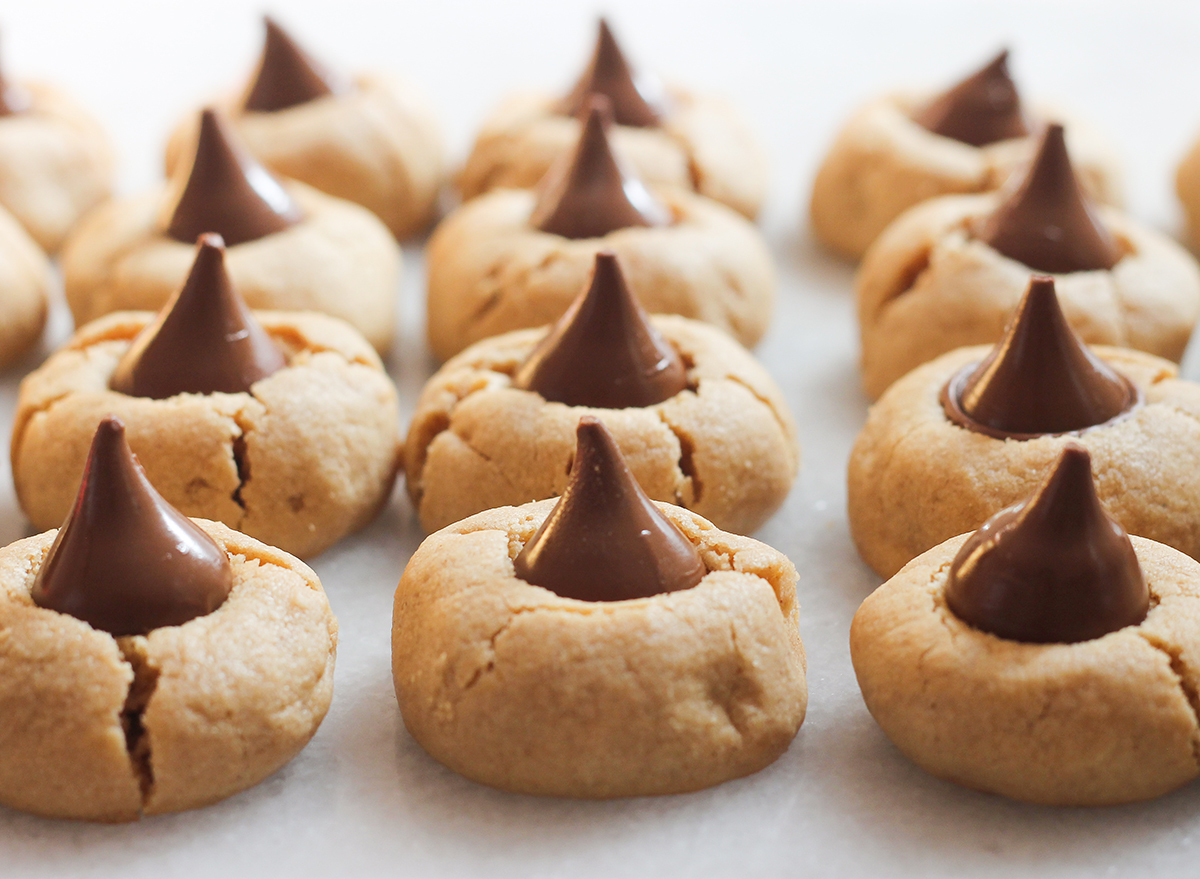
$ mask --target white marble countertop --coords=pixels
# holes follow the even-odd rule
[[[496,876],[787,875],[812,876],[1164,876],[1196,873],[1200,788],[1194,785],[1152,803],[1109,809],[1054,809],[1025,806],[935,780],[900,757],[868,715],[854,681],[846,639],[856,605],[878,582],[853,552],[844,513],[846,457],[867,408],[858,386],[850,269],[811,244],[801,208],[819,156],[856,102],[898,84],[941,86],[1008,43],[1023,93],[1069,106],[1113,139],[1127,163],[1128,206],[1138,218],[1174,233],[1179,221],[1171,190],[1174,166],[1200,128],[1200,8],[1156,2],[844,3],[607,1],[604,6],[635,62],[735,98],[768,142],[775,163],[771,198],[762,222],[782,273],[778,317],[757,353],[783,389],[799,424],[804,456],[801,476],[785,507],[757,536],[786,552],[800,569],[801,630],[809,653],[810,714],[791,748],[777,763],[755,776],[691,795],[605,802],[540,799],[497,792],[464,780],[429,759],[404,731],[392,692],[389,658],[391,596],[404,564],[421,537],[401,487],[375,524],[314,560],[342,626],[333,707],[313,742],[290,765],[256,788],[204,810],[111,827],[43,820],[0,808],[0,876],[312,875]],[[257,4],[219,0],[198,4],[42,0],[5,9],[2,53],[7,73],[56,79],[69,87],[108,124],[122,152],[122,189],[131,192],[158,179],[166,130],[187,106],[246,75],[260,40]],[[275,0],[271,8],[317,54],[333,65],[393,69],[420,83],[438,107],[456,157],[463,157],[482,114],[514,86],[567,87],[591,49],[593,5],[572,0],[305,3]],[[389,365],[409,410],[431,367],[422,337],[423,270],[419,247],[407,246],[400,339]],[[26,534],[6,466],[0,469],[0,542]],[[0,431],[9,431],[21,368],[0,375]],[[51,336],[61,341],[70,321],[60,310]],[[1184,375],[1200,380],[1200,364],[1190,359]]]

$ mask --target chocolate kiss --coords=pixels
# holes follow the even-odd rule
[[[965,542],[951,566],[944,596],[951,611],[973,627],[1010,640],[1041,643],[1086,641],[1143,621],[1150,605],[1148,591],[1132,545],[1124,529],[1105,512],[1094,490],[1089,453],[1081,446],[1069,442],[1058,461],[1030,499],[999,512]]]
[[[557,110],[564,115],[577,115],[585,108],[589,95],[599,94],[608,98],[612,105],[614,121],[620,125],[644,127],[653,127],[660,124],[664,114],[661,90],[654,80],[633,72],[605,19],[601,17],[598,23],[598,37],[591,60],[572,90],[558,105]]]
[[[249,111],[271,112],[285,109],[343,91],[343,84],[335,80],[324,67],[307,54],[271,16],[264,16],[266,38],[257,74],[244,102],[244,108]]]
[[[1004,49],[984,67],[937,97],[914,114],[913,121],[932,132],[977,147],[1008,139],[1026,136],[1029,132],[1015,85],[1008,71],[1008,50]]]
[[[229,247],[287,229],[302,218],[300,209],[273,176],[235,141],[225,122],[210,107],[202,112],[195,157],[190,175],[175,207],[167,231],[168,236],[190,244],[205,232],[217,232]]]
[[[1058,302],[1052,277],[1034,276],[1003,337],[982,363],[965,366],[943,388],[941,399],[946,415],[958,425],[999,438],[1030,438],[1035,436],[1073,432],[1108,422],[1130,409],[1140,399],[1136,387],[1095,355],[1082,343],[1066,321]]]
[[[77,498],[32,586],[31,597],[37,605],[73,616],[116,636],[145,634],[156,628],[178,625],[213,611],[223,603],[232,588],[232,574],[227,554],[211,537],[170,505],[155,490],[126,443],[124,423],[111,416],[101,422],[93,440]]]
[[[1080,186],[1070,161],[1061,124],[1047,125],[1033,160],[1022,176],[1017,176],[1005,190],[1009,195],[976,229],[976,236],[999,252],[1037,271],[1059,274],[1112,268],[1122,256],[1114,239],[1096,216],[1090,199]]]
[[[667,225],[671,219],[668,212],[636,177],[623,168],[611,151],[606,132],[610,103],[602,95],[591,95],[588,100],[579,141],[573,154],[561,156],[547,172],[539,187],[539,198],[530,219],[530,224],[542,231],[572,239],[597,238],[622,228]]]
[[[701,580],[707,571],[691,541],[655,507],[635,480],[610,433],[598,419],[585,415],[577,427],[577,447],[569,483],[554,509],[514,561],[516,577],[565,597],[588,601],[611,601],[640,598],[691,588]]]
[[[30,107],[32,102],[30,96],[26,90],[11,82],[0,72],[0,116],[11,115],[27,111]]]
[[[118,364],[109,385],[113,390],[133,396],[163,399],[182,393],[208,394],[218,392],[235,393],[248,391],[255,382],[272,374],[287,365],[284,356],[253,315],[231,283],[224,266],[224,246],[219,235],[209,234],[200,237],[196,258],[184,286],[152,322],[135,339]]]
[[[686,370],[678,354],[651,325],[645,312],[627,286],[615,254],[609,251],[597,252],[591,282],[517,370],[513,380],[514,387],[535,391],[548,401],[569,405],[616,409],[648,406],[665,400],[687,388]]]

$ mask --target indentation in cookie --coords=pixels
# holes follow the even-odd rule
[[[1092,201],[1080,184],[1070,161],[1062,124],[1053,123],[1046,127],[1033,159],[1022,174],[1015,175],[1006,186],[1005,196],[991,215],[976,223],[975,236],[1000,253],[1040,272],[1061,274],[1112,268],[1123,256],[1117,241],[1099,219]]]
[[[914,113],[912,118],[918,124],[932,132],[977,147],[1004,140],[1029,135],[1029,128],[1016,87],[1008,70],[1009,49],[1004,49],[981,69],[970,75]]]
[[[123,658],[133,671],[133,678],[121,712],[120,719],[132,768],[137,776],[143,804],[147,801],[153,791],[154,781],[150,736],[143,723],[143,717],[157,686],[160,671],[148,657],[145,637],[133,636],[116,639]]]
[[[575,150],[562,155],[548,171],[538,187],[538,198],[530,218],[530,225],[544,232],[572,239],[598,238],[622,228],[665,226],[672,222],[671,213],[613,153],[607,135],[611,111],[608,99],[600,95],[591,95],[586,103],[582,128]]]
[[[598,94],[607,98],[611,104],[615,123],[622,125],[644,127],[658,126],[664,117],[667,102],[665,93],[655,78],[646,74],[634,72],[619,46],[606,20],[602,16],[598,23],[597,41],[590,62],[571,91],[555,108],[562,115],[578,115],[584,108],[590,96]]]
[[[342,93],[347,90],[346,84],[308,54],[276,20],[268,15],[264,17],[265,41],[257,72],[244,101],[244,108],[249,111],[270,112],[282,110],[324,97]]]

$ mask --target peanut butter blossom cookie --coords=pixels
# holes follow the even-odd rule
[[[260,61],[250,82],[237,94],[217,100],[249,151],[274,172],[304,183],[330,195],[359,204],[374,213],[399,239],[424,230],[434,217],[438,192],[445,176],[444,150],[438,124],[430,108],[412,86],[391,76],[369,72],[349,78],[323,65],[301,48],[276,20],[265,18],[266,36]],[[186,160],[197,135],[198,113],[178,126],[167,145],[167,169],[171,173]]]
[[[509,332],[477,343],[445,364],[425,385],[409,429],[405,459],[408,490],[425,529],[431,531],[488,508],[554,497],[566,488],[575,447],[574,429],[582,414],[600,416],[616,439],[640,484],[653,498],[687,507],[725,529],[747,534],[761,525],[783,502],[797,473],[799,454],[795,427],[780,390],[751,355],[721,331],[699,322],[675,316],[647,316],[624,277],[620,259],[609,250],[596,253],[593,277],[554,327]]]
[[[0,653],[0,710],[7,721],[0,742],[0,803],[46,816],[111,821],[205,806],[258,783],[290,760],[314,734],[330,704],[338,628],[316,575],[297,559],[216,523],[185,518],[157,493],[126,444],[122,422],[108,417],[97,428],[77,498],[61,528],[0,548],[0,625],[6,634]]]
[[[33,348],[41,338],[47,317],[48,294],[54,283],[50,263],[41,250],[20,225],[6,210],[0,207],[0,369],[5,368]]]
[[[998,341],[1033,272],[1054,274],[1059,298],[1069,323],[1085,341],[1137,349],[1179,362],[1200,312],[1200,273],[1193,258],[1174,241],[1110,208],[1097,207],[1078,182],[1061,126],[1049,125],[1041,137],[1033,161],[999,193],[932,198],[904,214],[873,244],[856,277],[864,390],[876,399],[891,383],[919,365],[953,348]]]
[[[396,592],[393,627],[393,676],[401,713],[411,734],[435,759],[473,780],[515,792],[578,797],[634,796],[692,791],[760,770],[785,751],[804,718],[807,699],[804,650],[798,633],[794,567],[783,555],[756,541],[722,532],[700,517],[681,508],[649,501],[628,470],[612,438],[597,419],[581,418],[570,483],[559,500],[489,510],[429,536],[409,561]]]
[[[766,193],[767,176],[765,151],[740,115],[726,101],[673,85],[665,86],[650,74],[631,68],[604,19],[600,20],[596,46],[587,67],[568,94],[559,98],[539,92],[512,95],[486,120],[457,182],[466,200],[498,187],[534,187],[562,154],[570,151],[579,135],[579,116],[593,95],[602,95],[611,102],[616,127],[612,135],[615,151],[634,168],[639,176],[654,185],[679,187],[712,198],[751,218],[757,214]]]
[[[918,557],[863,602],[851,627],[851,655],[865,702],[882,729],[908,758],[940,778],[1017,799],[1055,805],[1105,805],[1149,799],[1178,788],[1200,774],[1195,755],[1200,737],[1195,702],[1200,664],[1200,565],[1180,552],[1146,538],[1132,537],[1108,515],[1094,490],[1088,452],[1069,443],[1031,496],[996,514],[974,534],[961,534]]]
[[[21,507],[37,528],[51,527],[65,515],[83,468],[88,442],[98,420],[109,412],[120,415],[129,426],[130,441],[160,492],[186,513],[216,519],[294,554],[312,556],[369,522],[388,497],[396,474],[399,443],[397,393],[371,346],[346,323],[317,313],[250,312],[225,270],[225,254],[219,236],[202,236],[188,280],[162,313],[121,312],[88,324],[22,384],[11,441],[14,482]]]
[[[1003,51],[985,66],[940,95],[894,93],[878,98],[858,110],[843,127],[822,163],[813,186],[810,209],[813,232],[819,240],[842,255],[858,260],[889,224],[912,206],[937,196],[987,192],[999,188],[1013,172],[1025,165],[1036,150],[1037,139],[1048,120],[1067,120],[1061,112],[1046,108],[1028,109],[1021,100],[1007,69],[1008,51]],[[1071,147],[1088,190],[1105,203],[1118,201],[1118,171],[1110,150],[1095,134],[1075,120],[1070,120]]]
[[[1200,385],[1179,379],[1175,364],[1140,352],[1114,348],[1088,349],[1068,326],[1054,293],[1054,280],[1035,276],[1002,341],[992,348],[976,346],[955,350],[917,369],[893,385],[872,409],[851,453],[848,474],[848,510],[852,535],[865,561],[883,576],[891,576],[912,558],[955,535],[975,528],[998,510],[1025,497],[1070,440],[1087,447],[1097,464],[1097,491],[1126,529],[1200,558],[1200,477],[1192,463],[1200,449]]]
[[[280,182],[242,147],[228,124],[212,109],[201,114],[200,130],[191,164],[182,164],[166,186],[140,197],[113,200],[91,213],[72,235],[62,255],[65,293],[78,326],[116,310],[158,310],[187,277],[197,236],[211,231],[222,236],[228,249],[228,270],[241,294],[253,308],[318,311],[344,319],[362,333],[377,350],[385,350],[391,342],[400,257],[391,234],[370,212],[348,201],[328,196],[296,181]]]
[[[515,329],[543,326],[561,317],[586,283],[597,251],[610,250],[621,256],[631,286],[648,312],[677,314],[717,325],[746,345],[755,344],[766,330],[772,311],[776,281],[771,258],[759,231],[741,216],[708,198],[678,189],[645,185],[610,149],[606,122],[611,104],[606,98],[593,96],[586,105],[586,117],[573,152],[563,154],[536,190],[498,189],[464,204],[445,219],[431,236],[428,252],[428,339],[435,356],[445,360],[478,340]]]

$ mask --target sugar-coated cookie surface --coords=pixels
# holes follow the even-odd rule
[[[984,360],[991,350],[987,345],[953,350],[896,381],[872,408],[851,452],[848,470],[848,511],[851,533],[864,560],[882,576],[891,576],[913,558],[953,536],[980,526],[990,515],[1028,495],[1068,442],[1083,444],[1093,456],[1098,494],[1129,533],[1148,537],[1200,558],[1200,475],[1192,464],[1200,447],[1200,385],[1179,379],[1174,363],[1128,349],[1097,347],[1094,353],[1140,388],[1145,400],[1125,418],[1073,434],[1005,440],[963,428],[948,419],[939,398],[943,386],[964,366]]]
[[[47,294],[52,284],[51,266],[44,254],[16,220],[6,211],[0,208],[0,370],[34,347],[41,337],[47,316],[48,304]]]
[[[7,806],[48,816],[114,821],[205,806],[258,783],[290,760],[311,738],[330,705],[338,627],[316,575],[299,560],[214,522],[198,522],[229,555],[234,577],[233,591],[219,609],[181,625],[155,629],[147,635],[116,638],[73,617],[34,605],[28,593],[56,533],[43,533],[0,549],[0,625],[6,633],[0,648],[0,711],[6,720],[0,739],[0,800]]]
[[[396,391],[372,348],[346,323],[319,314],[261,312],[257,317],[288,356],[288,366],[253,385],[250,393],[182,394],[161,400],[129,396],[110,390],[109,383],[119,360],[154,314],[142,312],[114,314],[82,327],[65,347],[23,381],[13,428],[12,465],[17,496],[26,515],[37,528],[56,527],[70,509],[96,423],[111,413],[126,421],[128,441],[160,494],[184,513],[218,519],[261,540],[301,556],[312,556],[369,522],[388,497],[398,465],[399,419]]]
[[[873,100],[855,112],[840,131],[816,174],[811,195],[810,216],[814,235],[825,244],[847,258],[858,259],[893,220],[918,203],[942,195],[979,193],[998,189],[1014,171],[1028,162],[1036,147],[1036,135],[1013,138],[978,147],[930,132],[912,119],[912,115],[931,95],[893,94]],[[1071,152],[1082,180],[1095,198],[1107,204],[1120,203],[1119,170],[1110,148],[1085,125],[1072,119],[1067,126]],[[1045,107],[1037,113],[1041,119],[1063,119],[1065,114]]]
[[[719,531],[701,517],[670,505],[658,505],[698,549],[709,572],[696,587],[649,598],[614,602],[567,600],[515,577],[513,561],[556,503],[546,501],[485,512],[431,535],[411,559],[397,588],[393,626],[393,677],[407,730],[434,758],[474,781],[517,792],[580,797],[634,796],[695,790],[760,770],[785,751],[803,720],[807,701],[804,652],[797,627],[794,567],[782,554],[758,542]]]
[[[547,332],[545,328],[516,331],[481,341],[446,363],[428,382],[417,404],[409,430],[405,458],[408,491],[426,531],[432,531],[485,509],[561,495],[575,450],[575,429],[581,414],[595,414],[612,431],[639,483],[655,499],[680,504],[732,532],[749,533],[761,525],[784,501],[799,466],[796,428],[782,395],[769,376],[746,351],[714,327],[676,316],[656,315],[651,321],[688,364],[688,389],[652,406],[620,409],[599,409],[546,402],[539,394],[512,387],[512,375]]]
[[[975,221],[990,215],[1002,197],[996,194],[949,196],[928,201],[903,214],[872,246],[859,270],[855,281],[860,329],[863,387],[869,397],[877,398],[891,383],[922,363],[954,348],[997,341],[1029,282],[1031,269],[974,238],[969,229]],[[1088,343],[1134,348],[1179,362],[1200,312],[1200,273],[1193,258],[1174,241],[1112,209],[1101,208],[1100,217],[1124,253],[1112,269],[1054,275],[1059,299],[1072,328]]]
[[[570,239],[537,230],[529,222],[537,198],[531,191],[501,189],[463,204],[442,222],[431,237],[427,252],[428,282],[428,340],[434,355],[445,360],[476,341],[507,331],[549,324],[562,315],[589,279],[597,250],[617,252],[629,283],[647,312],[677,314],[720,326],[747,346],[755,344],[768,328],[777,282],[771,256],[759,232],[741,216],[716,202],[680,190],[654,189],[654,194],[668,207],[675,221],[667,226],[622,228],[598,238]]]
[[[1143,538],[1131,537],[1151,596],[1151,608],[1143,622],[1091,640],[1065,644],[1025,643],[1003,639],[970,627],[946,607],[944,592],[951,562],[968,535],[961,535],[918,557],[864,601],[851,627],[851,655],[866,705],[887,735],[908,758],[940,778],[1022,800],[1057,805],[1105,805],[1153,798],[1181,786],[1200,774],[1196,756],[1200,743],[1195,701],[1200,665],[1200,565],[1180,552]]]

